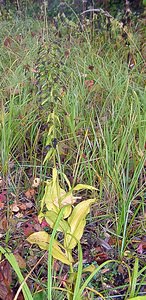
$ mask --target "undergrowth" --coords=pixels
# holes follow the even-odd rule
[[[70,21],[67,27],[62,26],[60,21],[58,29],[52,22],[46,28],[43,21],[13,19],[6,22],[1,20],[0,75],[1,88],[0,95],[1,99],[0,106],[0,149],[1,189],[7,193],[7,203],[2,210],[2,215],[7,214],[7,225],[5,229],[0,222],[1,236],[4,248],[10,247],[12,252],[19,247],[15,235],[15,230],[12,224],[24,223],[26,218],[30,223],[40,210],[40,200],[44,193],[44,181],[50,178],[55,163],[47,157],[44,163],[46,155],[58,147],[55,156],[56,166],[59,171],[62,188],[67,188],[63,175],[65,174],[73,187],[79,183],[94,186],[98,191],[96,195],[97,201],[92,207],[81,243],[83,254],[83,264],[94,263],[98,269],[100,265],[110,259],[117,262],[107,266],[103,272],[98,271],[87,290],[81,289],[77,296],[83,295],[84,299],[101,299],[100,292],[107,299],[114,297],[125,299],[130,299],[144,292],[145,277],[142,272],[145,259],[144,253],[145,217],[145,185],[144,181],[145,163],[145,144],[146,114],[144,98],[144,62],[143,55],[140,50],[140,42],[138,32],[129,31],[126,42],[117,24],[113,22],[111,39],[108,32],[96,33],[87,26],[82,32],[80,26]],[[43,260],[44,270],[41,265],[31,272],[32,265],[28,262],[34,255],[38,261],[42,254],[35,246],[29,248],[24,235],[25,254],[26,266],[24,273],[24,277],[29,273],[28,285],[33,287],[31,291],[35,299],[46,299],[47,261]],[[11,204],[21,201],[25,203],[26,199],[22,194],[30,187],[32,178],[39,178],[41,182],[36,192],[33,212],[27,214],[22,211],[20,218],[16,216],[16,212],[11,210]],[[70,271],[59,262],[54,262],[53,277],[53,300],[58,299],[65,299],[64,288],[68,284],[65,274]],[[47,119],[53,112],[60,122],[55,122],[52,138],[47,140],[51,125]],[[132,68],[128,67],[127,58],[130,54],[134,62]],[[84,199],[88,196],[88,192],[78,194]],[[35,298],[35,293],[40,290],[40,298]],[[87,279],[85,275],[82,279],[82,286]],[[77,260],[77,249],[73,254]],[[94,298],[95,290],[100,293]],[[17,239],[22,239],[19,231]],[[117,266],[121,261],[121,269]],[[115,285],[118,279],[120,284]],[[58,239],[62,241],[61,234]],[[28,288],[24,285],[27,293]]]

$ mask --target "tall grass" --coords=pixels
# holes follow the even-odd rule
[[[37,88],[32,84],[35,76],[34,71],[38,54],[38,50],[45,37],[44,22],[31,20],[2,23],[1,34],[2,44],[0,51],[2,58],[0,66],[1,95],[0,132],[0,166],[2,174],[11,178],[11,173],[21,168],[26,172],[26,166],[34,166],[34,174],[39,171],[40,176],[50,175],[47,162],[42,172],[42,166],[45,154],[45,141],[47,132],[45,128],[48,114],[53,108],[61,123],[56,132],[59,148],[58,165],[61,170],[68,175],[73,183],[80,182],[95,186],[99,188],[98,202],[93,211],[101,211],[105,217],[99,225],[98,234],[104,235],[104,229],[112,236],[116,237],[118,250],[118,258],[123,258],[129,242],[139,231],[142,236],[144,225],[144,198],[143,193],[144,189],[143,176],[145,153],[146,113],[144,105],[144,91],[142,67],[143,61],[139,51],[139,45],[134,34],[129,51],[133,51],[136,58],[136,64],[132,70],[127,69],[127,55],[128,51],[123,41],[119,43],[118,37],[113,41],[106,41],[105,36],[101,34],[94,37],[94,41],[90,41],[90,33],[78,33],[77,39],[73,28],[70,35],[70,39],[65,36],[59,37],[52,24],[47,29],[47,43],[49,49],[54,49],[52,54],[54,66],[50,65],[49,71],[44,80],[51,80],[51,93],[49,89],[47,101],[41,106],[38,101]],[[7,46],[3,43],[8,36],[13,40]],[[86,281],[79,292],[79,285],[75,287],[79,297],[86,283]],[[93,86],[89,89],[86,81],[93,81]],[[98,220],[91,216],[89,220],[91,224]],[[51,276],[51,257],[49,263],[49,276]],[[79,283],[81,264],[77,274]],[[69,50],[69,57],[65,56],[65,50]],[[132,225],[139,219],[138,227]],[[130,296],[134,297],[134,292],[130,291]],[[21,32],[22,40],[17,38]],[[54,81],[54,76],[58,76],[58,80]],[[106,225],[107,219],[112,225]],[[143,217],[138,219],[139,212]],[[50,290],[51,279],[48,284]],[[34,31],[36,36],[31,37]],[[135,283],[133,278],[134,291]],[[137,200],[139,195],[141,200]]]

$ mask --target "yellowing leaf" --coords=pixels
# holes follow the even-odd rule
[[[38,231],[40,232],[36,232],[30,235],[27,239],[28,242],[32,244],[37,244],[41,249],[46,250],[48,249],[50,240],[50,236],[44,231]]]
[[[51,125],[48,132],[48,139],[47,139],[46,144],[47,146],[50,142],[50,136],[53,131],[54,127],[54,125]]]
[[[62,174],[69,188],[70,191],[71,188],[70,182],[67,177],[64,173]]]
[[[72,208],[72,206],[71,205],[67,205],[64,210],[63,213],[63,215],[64,219],[69,218],[67,217],[71,214]]]
[[[83,272],[88,272],[92,273],[96,268],[97,267],[92,264],[90,265],[85,268],[84,268],[82,272],[85,273]]]
[[[46,204],[47,209],[53,211],[58,214],[60,210],[63,206],[66,206],[63,213],[64,218],[67,218],[70,214],[72,210],[72,206],[71,205],[76,201],[76,197],[73,197],[71,191],[67,193],[60,187],[58,177],[57,169],[55,167],[53,170],[53,177],[51,181],[46,182],[45,194],[44,195],[41,201],[41,211],[42,211],[45,204]]]
[[[43,231],[40,231],[32,234],[27,238],[27,241],[32,244],[37,244],[40,248],[44,250],[48,250],[51,236],[47,232]],[[73,259],[71,255],[69,260],[68,258],[67,258],[64,247],[58,242],[55,239],[53,242],[52,252],[52,256],[56,259],[60,260],[63,263],[69,265],[73,262]],[[64,252],[61,250],[62,248],[64,251]]]
[[[69,230],[66,234],[64,243],[66,249],[73,249],[76,245],[78,241],[79,241],[83,234],[84,226],[85,228],[86,221],[85,219],[90,210],[90,204],[91,206],[94,202],[95,204],[96,199],[89,199],[79,203],[73,210],[71,215],[68,219],[68,222],[70,226],[70,233]]]
[[[53,211],[47,211],[44,215],[45,218],[47,222],[50,226],[52,228],[53,228],[57,219],[58,215],[59,214],[57,214]],[[60,220],[59,227],[58,225],[57,231],[60,231],[65,233],[68,230],[70,230],[70,228],[67,222],[68,221],[62,220]]]
[[[41,201],[41,211],[43,210],[45,203],[46,205],[48,210],[52,210],[56,212],[58,212],[60,211],[56,208],[58,207],[55,207],[53,201],[54,203],[54,197],[52,187],[52,181],[48,181],[46,182],[45,193]]]
[[[75,196],[74,198],[71,192],[68,193],[64,192],[66,191],[60,188],[59,197],[59,198],[57,197],[54,201],[54,203],[56,206],[63,207],[63,206],[71,204],[71,205],[74,204],[74,203],[76,200]]]
[[[94,190],[98,190],[94,187],[89,185],[83,184],[77,184],[73,189],[74,191],[78,191],[83,189]]]
[[[42,223],[44,217],[44,213],[40,212],[38,216],[38,219],[39,223]]]
[[[138,296],[136,297],[127,299],[130,300],[146,300],[146,296]]]

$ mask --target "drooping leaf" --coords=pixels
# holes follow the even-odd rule
[[[89,185],[83,184],[77,184],[73,189],[74,191],[78,191],[83,189],[92,190],[98,190],[94,187]]]
[[[27,241],[32,244],[37,244],[40,248],[44,250],[48,250],[49,246],[50,238],[51,238],[49,234],[47,232],[43,231],[39,231],[32,234],[27,238]],[[69,265],[73,262],[73,258],[71,256],[69,260],[67,256],[66,257],[65,249],[60,243],[55,240],[53,242],[52,252],[52,256],[56,259],[60,260],[63,263]],[[63,248],[63,252],[62,250]]]
[[[73,210],[71,215],[68,219],[68,222],[70,226],[70,232],[66,232],[69,234],[66,234],[64,243],[66,249],[73,249],[77,244],[77,243],[81,238],[83,234],[84,226],[85,228],[86,221],[85,219],[90,210],[90,206],[94,203],[95,203],[96,199],[89,199],[79,203]]]
[[[47,211],[44,215],[45,218],[47,222],[50,226],[52,228],[54,228],[54,226],[58,216],[58,214],[53,211]],[[60,231],[65,233],[66,232],[70,230],[69,223],[68,225],[67,221],[63,220],[61,220],[59,224],[59,228],[58,226],[57,231]]]

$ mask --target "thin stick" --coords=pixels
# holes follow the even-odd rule
[[[86,10],[81,13],[81,15],[86,13],[91,12],[101,13],[105,15],[106,17],[113,18],[113,16],[108,13],[109,12],[102,10],[104,9],[98,8],[100,9],[92,9]]]

